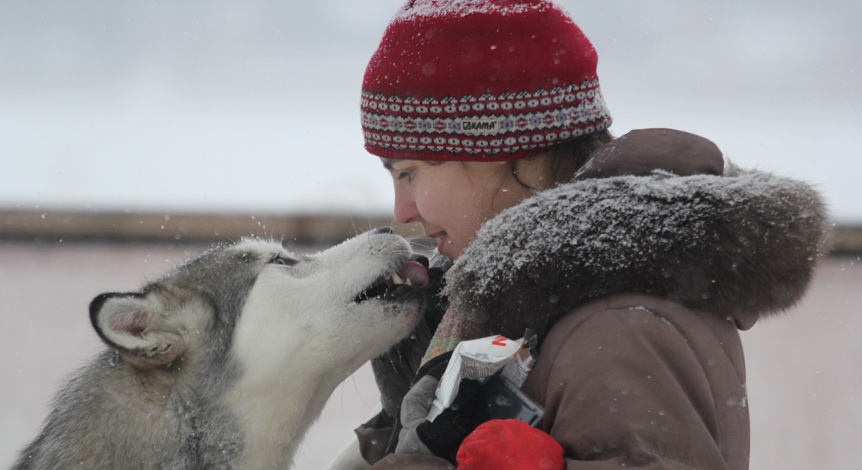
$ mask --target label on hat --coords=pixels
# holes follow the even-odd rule
[[[482,118],[478,119],[465,119],[460,121],[460,133],[472,135],[493,135],[498,133],[500,129],[500,119],[496,118]]]

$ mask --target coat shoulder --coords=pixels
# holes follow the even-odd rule
[[[668,463],[682,461],[697,465],[723,461],[738,469],[748,454],[748,424],[741,345],[738,330],[731,321],[721,322],[715,317],[657,297],[646,295],[615,295],[588,302],[568,312],[551,329],[541,348],[537,364],[522,387],[524,391],[544,406],[546,411],[541,427],[563,445],[569,460],[615,460],[631,463],[653,460]]]
[[[542,346],[542,354],[558,354],[561,349],[591,345],[598,347],[618,345],[632,340],[631,336],[652,335],[659,331],[663,338],[663,347],[680,347],[692,350],[694,354],[703,356],[710,355],[704,349],[718,348],[726,357],[733,367],[743,370],[744,366],[741,341],[738,329],[732,317],[721,318],[710,312],[697,310],[677,302],[649,294],[614,294],[590,301],[573,308],[552,326]]]

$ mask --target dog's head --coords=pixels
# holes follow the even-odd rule
[[[413,254],[407,241],[385,229],[361,235],[318,254],[297,256],[285,251],[279,243],[250,239],[210,250],[136,293],[106,293],[95,298],[89,307],[93,326],[102,339],[134,366],[140,368],[167,367],[179,359],[190,362],[231,351],[241,365],[265,374],[286,366],[289,361],[316,359],[350,373],[367,360],[380,354],[409,334],[418,321],[422,307],[422,289],[429,283],[425,267],[411,259]]]
[[[301,370],[339,369],[347,375],[370,359],[382,353],[408,335],[419,321],[423,298],[422,289],[429,283],[425,268],[411,259],[412,251],[405,239],[389,232],[376,231],[361,235],[318,254],[287,259],[273,264],[262,271],[248,297],[234,339],[234,353],[247,367],[268,375],[273,369],[290,367],[292,362],[304,362]]]

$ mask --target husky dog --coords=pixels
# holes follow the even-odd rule
[[[95,298],[90,305],[91,324],[108,347],[72,378],[56,397],[56,405],[39,436],[22,453],[14,469],[218,469],[287,468],[302,437],[338,384],[368,360],[382,353],[408,335],[419,320],[424,288],[429,283],[426,268],[416,262],[408,242],[385,227],[363,234],[316,255],[294,257],[277,243],[251,240],[211,249],[136,293],[106,293]]]

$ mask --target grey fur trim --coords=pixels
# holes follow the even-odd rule
[[[501,334],[519,337],[528,326],[543,337],[552,323],[561,315],[583,301],[615,293],[645,293],[672,299],[692,308],[735,319],[740,328],[750,328],[760,315],[787,309],[800,299],[809,284],[816,259],[822,250],[828,215],[820,196],[806,183],[761,172],[744,172],[729,164],[724,176],[670,177],[663,175],[582,180],[541,192],[487,222],[447,275],[446,293],[454,307],[468,320],[470,335]],[[488,319],[493,317],[493,331],[484,329]]]

